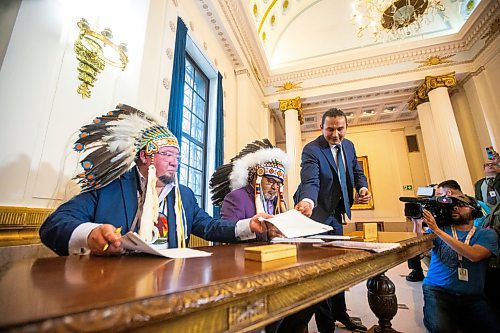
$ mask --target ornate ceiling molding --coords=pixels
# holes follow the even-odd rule
[[[253,65],[260,79],[259,85],[266,96],[275,95],[264,92],[265,88],[283,84],[289,81],[301,81],[341,74],[342,73],[359,71],[404,62],[413,62],[427,59],[431,56],[445,57],[452,53],[458,53],[470,50],[480,38],[492,30],[492,24],[500,15],[500,0],[487,4],[480,16],[467,30],[461,39],[458,33],[455,38],[460,38],[455,40],[432,45],[423,46],[410,50],[350,61],[338,64],[334,64],[274,75],[270,75],[267,60],[263,59],[264,51],[259,48],[257,36],[255,36],[254,28],[249,23],[241,3],[237,1],[223,0],[218,0],[222,9],[236,36],[242,48],[248,63]],[[484,43],[490,43],[494,38],[487,38]],[[465,63],[461,61],[453,64]],[[315,84],[314,88],[319,87]]]
[[[200,0],[199,4],[202,10],[206,16],[206,18],[213,31],[213,35],[217,37],[216,38],[220,44],[222,49],[225,51],[228,57],[235,67],[241,66],[242,61],[238,53],[235,46],[229,37],[228,38],[229,34],[221,20],[218,14],[210,0]],[[208,45],[203,41],[203,46],[206,51],[208,49]],[[194,32],[194,25],[190,21],[190,29]]]
[[[259,41],[255,39],[255,35],[253,31],[254,28],[250,25],[244,11],[243,3],[239,1],[225,0],[217,0],[230,27],[234,33],[235,37],[243,52],[247,64],[254,67],[258,77],[263,78],[267,78],[269,74],[267,62],[262,56],[265,51],[259,52]],[[259,84],[262,90],[263,89],[262,80]]]

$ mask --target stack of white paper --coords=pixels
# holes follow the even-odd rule
[[[368,242],[346,241],[333,241],[328,243],[317,244],[317,246],[333,246],[346,248],[357,249],[367,250],[377,252],[381,252],[389,250],[400,247],[400,243],[386,243]]]
[[[323,243],[325,242],[321,239],[303,238],[288,238],[276,237],[271,240],[271,243]]]
[[[211,256],[211,253],[209,252],[187,248],[177,248],[159,249],[155,249],[152,245],[148,244],[141,239],[137,233],[133,232],[128,232],[127,234],[123,235],[121,239],[122,245],[124,249],[134,251],[146,253],[169,258],[185,258],[202,257]]]
[[[293,209],[283,213],[276,215],[272,218],[262,219],[271,223],[280,230],[283,235],[287,238],[294,238],[323,233],[334,229],[332,227],[315,221],[305,216],[296,210]]]
[[[338,240],[348,240],[354,238],[359,238],[355,236],[339,235],[311,235],[313,236],[309,236],[306,238],[315,239],[321,239]]]

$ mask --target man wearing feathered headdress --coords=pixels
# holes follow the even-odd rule
[[[231,162],[218,168],[211,178],[210,185],[212,192],[212,200],[215,205],[222,205],[221,212],[221,217],[231,221],[236,221],[250,217],[258,213],[278,214],[286,211],[285,203],[283,199],[283,185],[288,159],[286,153],[272,145],[268,140],[264,139],[247,145]]]
[[[286,211],[285,201],[283,197],[283,185],[288,164],[288,156],[281,149],[273,147],[267,138],[261,141],[257,140],[247,145],[227,164],[221,166],[215,171],[210,180],[210,186],[212,194],[212,201],[214,205],[221,205],[221,217],[234,222],[251,217],[258,213],[278,214]],[[276,322],[268,325],[264,328],[266,332],[304,332],[317,307],[311,306]],[[262,238],[282,235],[280,231],[272,226],[268,226],[268,231]]]
[[[84,171],[76,176],[82,188],[82,192],[61,206],[47,218],[40,230],[40,236],[43,243],[59,255],[75,254],[92,252],[99,254],[118,254],[123,252],[119,232],[138,231],[140,237],[147,242],[159,241],[165,248],[187,247],[191,233],[208,240],[222,242],[233,242],[255,238],[255,233],[264,232],[259,216],[269,217],[269,214],[257,214],[250,219],[234,222],[214,219],[198,206],[193,192],[188,187],[178,184],[176,177],[179,159],[179,147],[177,139],[165,126],[160,125],[158,121],[143,112],[126,105],[118,105],[115,110],[95,119],[93,123],[82,127],[80,135],[74,146],[75,151],[86,153],[80,161]]]

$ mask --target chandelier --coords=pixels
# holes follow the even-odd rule
[[[366,31],[371,31],[376,41],[382,38],[385,40],[401,39],[415,34],[419,32],[422,26],[431,22],[436,14],[440,12],[444,12],[444,6],[441,0],[355,0],[353,6],[353,12],[352,20],[357,29],[357,36],[361,38]]]

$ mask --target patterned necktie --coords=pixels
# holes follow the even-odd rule
[[[497,202],[496,197],[497,196],[492,196],[491,193],[495,191],[493,184],[494,179],[492,178],[488,178],[486,179],[487,189],[487,203],[490,205],[496,205]]]
[[[342,192],[342,196],[346,213],[349,219],[351,219],[351,212],[349,202],[348,192],[347,191],[346,172],[342,156],[341,146],[342,145],[339,144],[335,145],[337,158],[338,173],[340,181]]]

